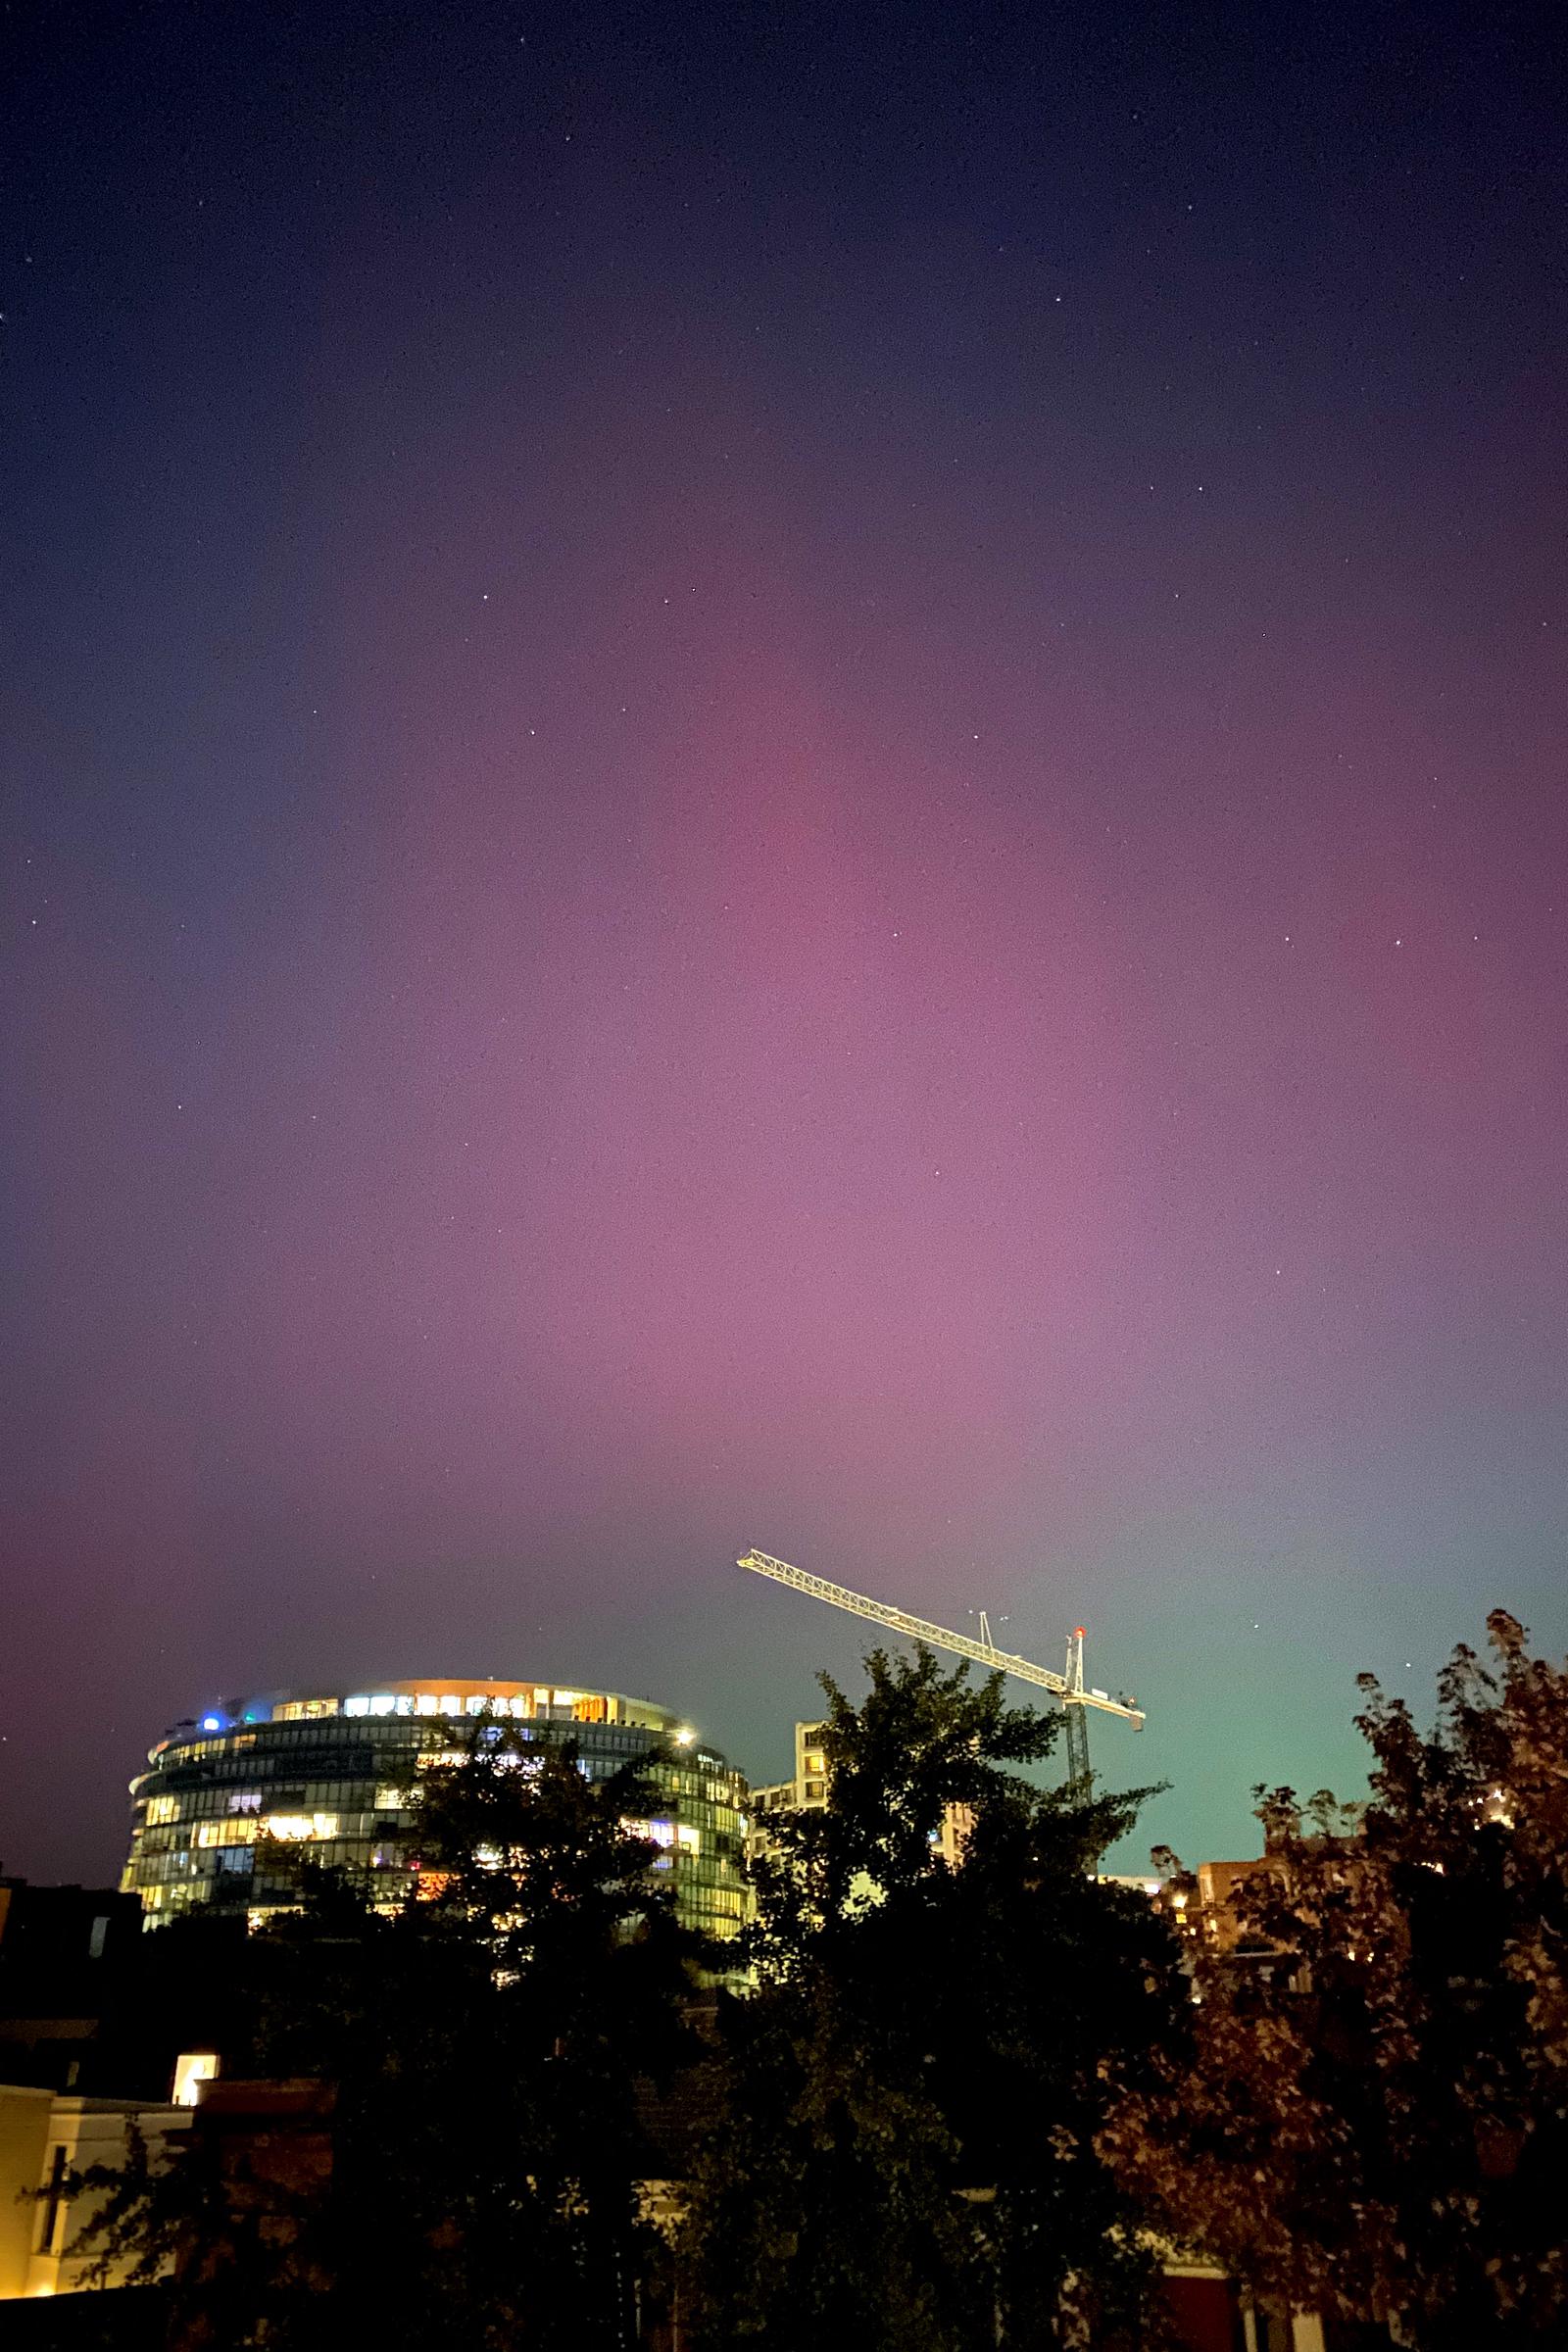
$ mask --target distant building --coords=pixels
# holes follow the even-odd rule
[[[1300,1817],[1292,1815],[1265,1827],[1264,1852],[1259,1856],[1238,1860],[1218,1860],[1200,1863],[1195,1878],[1167,1892],[1170,1903],[1186,1906],[1185,1933],[1196,1937],[1200,1933],[1213,1949],[1245,1958],[1268,1957],[1247,1918],[1246,1890],[1263,1878],[1286,1884],[1289,1877],[1291,1844],[1298,1840],[1302,1851],[1337,1864],[1335,1875],[1352,1884],[1365,1868],[1358,1826],[1348,1835],[1302,1834]]]
[[[773,1857],[781,1850],[776,1829],[782,1817],[822,1809],[828,1802],[830,1776],[824,1745],[825,1727],[821,1722],[798,1723],[795,1728],[795,1774],[790,1780],[751,1789],[751,1826],[746,1841],[748,1862]],[[969,1807],[949,1805],[932,1841],[934,1855],[952,1867],[958,1861],[972,1819]]]
[[[1270,1854],[1261,1857],[1232,1861],[1211,1861],[1199,1864],[1197,1875],[1198,1909],[1202,1930],[1209,1941],[1225,1951],[1235,1948],[1243,1934],[1234,1899],[1240,1888],[1262,1876],[1279,1876],[1279,1865]],[[1189,1933],[1196,1933],[1200,1922],[1189,1922]]]
[[[149,1753],[149,1770],[132,1783],[132,1841],[122,1886],[139,1896],[151,1927],[202,1906],[247,1917],[252,1925],[298,1902],[297,1887],[276,1860],[280,1844],[304,1848],[320,1862],[364,1873],[387,1908],[403,1898],[411,1870],[412,1806],[420,1769],[452,1748],[455,1732],[477,1717],[506,1717],[531,1741],[573,1740],[587,1775],[600,1781],[625,1764],[646,1760],[661,1801],[652,1818],[633,1825],[659,1848],[654,1867],[672,1883],[677,1913],[690,1926],[721,1939],[738,1934],[747,1908],[743,1846],[747,1793],[743,1778],[673,1712],[647,1701],[609,1692],[518,1682],[426,1680],[384,1684],[359,1691],[271,1692],[226,1702],[172,1730]]]
[[[823,1727],[820,1723],[797,1723],[795,1727],[795,1771],[791,1778],[781,1783],[752,1788],[750,1805],[751,1827],[746,1838],[747,1858],[752,1861],[777,1853],[776,1825],[779,1817],[824,1807],[827,1799],[827,1766],[822,1746]]]
[[[63,2092],[91,2088],[91,2063],[140,1935],[141,1910],[134,1896],[113,1889],[32,1885],[19,1878],[0,1878],[0,2082]]]

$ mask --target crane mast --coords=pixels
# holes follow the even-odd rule
[[[1066,1688],[1063,1699],[1063,1714],[1067,1752],[1068,1786],[1087,1794],[1092,1787],[1087,1719],[1084,1709],[1087,1702],[1083,1677],[1083,1648],[1085,1629],[1078,1626],[1066,1640]],[[1141,1728],[1143,1717],[1137,1715],[1133,1728]]]
[[[1065,1721],[1069,1785],[1087,1791],[1090,1782],[1086,1713],[1091,1710],[1117,1716],[1141,1730],[1146,1715],[1128,1700],[1113,1699],[1104,1691],[1085,1687],[1083,1659],[1084,1627],[1076,1628],[1067,1641],[1065,1670],[1061,1675],[1013,1653],[999,1650],[990,1640],[989,1618],[982,1612],[980,1642],[800,1569],[754,1548],[739,1558],[737,1565],[863,1619],[1048,1690],[1062,1704]]]

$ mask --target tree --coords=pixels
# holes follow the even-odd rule
[[[1421,2352],[1561,2343],[1568,2319],[1568,2244],[1560,2190],[1568,2166],[1568,1673],[1529,1653],[1524,1629],[1500,1610],[1488,1620],[1494,1669],[1461,1644],[1440,1678],[1435,1728],[1422,1735],[1405,1704],[1364,1676],[1358,1726],[1372,1749],[1371,1803],[1354,1814],[1323,1792],[1303,1812],[1289,1789],[1257,1792],[1268,1856],[1234,1900],[1240,1947],[1196,1944],[1194,2051],[1107,2131],[1103,2143],[1132,2188],[1155,2196],[1172,2229],[1224,2261],[1262,2297],[1342,2316],[1387,2315]]]
[[[945,1672],[923,1647],[912,1662],[868,1657],[869,1690],[858,1709],[825,1676],[828,1803],[781,1824],[779,1859],[758,1870],[759,1918],[749,1941],[756,1987],[720,2010],[719,2115],[695,2171],[685,2236],[704,2342],[792,2352],[850,2342],[867,2352],[957,2352],[970,2346],[1037,2347],[1076,2341],[1142,2308],[1151,2273],[1131,2205],[1095,2150],[1095,2126],[1163,2034],[1181,2029],[1180,1977],[1172,1941],[1145,1902],[1096,1881],[1098,1856],[1131,1823],[1139,1797],[1088,1799],[1038,1788],[1017,1770],[1051,1754],[1058,1719],[1004,1706],[1000,1675],[971,1688],[966,1665]],[[961,1807],[961,1853],[949,1869],[933,1846],[948,1806]]]
[[[613,2347],[632,2341],[635,2280],[656,2250],[637,2201],[647,2158],[638,2120],[637,2083],[688,2062],[693,2048],[682,2013],[702,1951],[649,1877],[654,1848],[629,1827],[658,1808],[654,1790],[634,1768],[591,1785],[570,1742],[531,1744],[511,1723],[480,1721],[464,1755],[424,1771],[416,1820],[418,1888],[387,1918],[344,1873],[302,1871],[301,1909],[257,1938],[257,2029],[236,2062],[268,2077],[306,2079],[321,2087],[294,2163],[269,2169],[253,2151],[237,2165],[198,2118],[190,2147],[158,2174],[136,2150],[122,2178],[85,2182],[112,2191],[93,2241],[101,2259],[135,2252],[146,2278],[174,2263],[177,2343],[312,2347],[340,2337],[346,2316],[388,2340],[440,2345]]]

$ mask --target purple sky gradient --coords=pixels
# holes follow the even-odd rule
[[[229,1690],[468,1672],[604,1682],[682,1706],[759,1779],[780,1772],[816,1665],[851,1674],[862,1633],[735,1571],[749,1543],[954,1623],[988,1604],[1010,1644],[1049,1661],[1084,1619],[1093,1679],[1140,1693],[1147,1735],[1095,1734],[1111,1777],[1172,1780],[1136,1843],[1247,1852],[1252,1780],[1351,1781],[1356,1669],[1411,1689],[1501,1600],[1564,1646],[1567,799],[1563,788],[1561,318],[1534,306],[1545,265],[1524,48],[1493,86],[1433,67],[1432,119],[1358,113],[1356,58],[1298,56],[1296,98],[1352,134],[1336,168],[1286,152],[1255,90],[1228,159],[1202,133],[1226,101],[1200,58],[1156,146],[1121,172],[1140,60],[1099,61],[1042,163],[1009,137],[1035,59],[1024,34],[944,111],[942,58],[906,65],[953,181],[883,128],[850,164],[796,91],[769,112],[740,55],[639,81],[610,34],[585,67],[565,33],[514,97],[471,98],[495,27],[480,10],[434,81],[435,142],[409,156],[425,54],[405,30],[317,195],[289,159],[331,142],[295,87],[235,90],[177,174],[119,111],[120,55],[38,65],[38,88],[109,128],[92,202],[39,166],[24,259],[6,261],[16,542],[0,921],[7,1251],[0,1850],[8,1870],[101,1877],[120,1859],[122,1784],[161,1726]],[[1516,129],[1513,180],[1478,179],[1494,110]],[[221,64],[202,49],[159,70],[210,97]],[[692,130],[702,70],[725,129]]]

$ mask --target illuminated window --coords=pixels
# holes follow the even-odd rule
[[[213,2052],[181,2053],[176,2060],[171,2095],[172,2104],[183,2107],[193,2107],[198,2104],[200,2086],[216,2079],[219,2072],[219,2057]]]
[[[274,1709],[274,1721],[313,1720],[335,1717],[339,1710],[339,1701],[335,1698],[310,1698],[283,1702]]]
[[[148,1799],[146,1819],[149,1825],[172,1823],[179,1819],[179,1800],[172,1795],[159,1795]]]
[[[662,1849],[674,1848],[680,1851],[695,1854],[701,1850],[700,1832],[690,1824],[676,1824],[666,1818],[651,1820],[622,1819],[620,1827],[630,1837],[653,1843]]]
[[[312,1814],[274,1814],[267,1817],[262,1827],[268,1835],[282,1841],[299,1842],[332,1838],[338,1835],[338,1815],[318,1812]],[[226,1825],[230,1830],[241,1825]]]
[[[231,1813],[250,1813],[259,1812],[264,1801],[263,1792],[259,1790],[237,1790],[230,1793],[228,1800],[228,1808]]]
[[[378,1812],[399,1811],[412,1801],[412,1792],[404,1788],[387,1786],[376,1788],[373,1810]]]
[[[253,1818],[232,1818],[200,1823],[196,1830],[196,1845],[205,1848],[252,1845],[256,1840],[261,1825]]]

